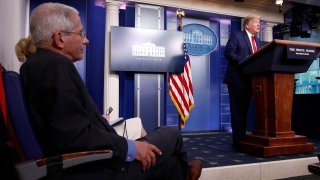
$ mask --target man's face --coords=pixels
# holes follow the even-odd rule
[[[250,20],[246,26],[246,28],[250,33],[254,35],[255,34],[260,31],[260,20],[258,19],[254,19]]]
[[[90,42],[89,41],[84,34],[83,28],[81,23],[80,18],[77,14],[75,14],[75,13],[71,15],[71,18],[74,23],[74,27],[70,32],[72,33],[64,32],[65,35],[63,36],[64,40],[64,46],[62,50],[63,53],[67,56],[74,62],[82,59],[83,58],[84,50],[84,45],[88,44]]]

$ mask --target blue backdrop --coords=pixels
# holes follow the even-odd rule
[[[87,36],[90,41],[90,45],[87,45],[85,59],[82,64],[78,64],[77,67],[86,84],[88,90],[94,101],[97,105],[99,110],[103,111],[103,94],[104,72],[105,27],[106,8],[95,6],[95,0],[85,0],[81,1],[67,0],[51,0],[50,2],[60,2],[74,7],[79,11],[83,26],[87,33]],[[210,130],[220,130],[220,125],[219,124],[222,120],[230,121],[228,115],[225,120],[220,116],[221,110],[221,103],[220,99],[221,87],[221,80],[223,72],[223,67],[226,63],[223,56],[224,47],[221,47],[219,43],[218,46],[219,50],[210,55],[210,82],[211,86],[210,109],[211,113],[210,118],[211,124]],[[134,72],[119,72],[120,86],[120,117],[129,118],[134,116]],[[131,6],[127,6],[125,10],[120,10],[119,26],[135,27],[135,7]],[[222,18],[231,20],[231,25],[229,34],[234,31],[241,30],[241,22],[240,18],[223,16],[221,15]],[[35,7],[44,2],[49,2],[48,0],[30,0],[31,5],[30,10],[34,9]],[[216,31],[218,36],[220,32],[220,26],[218,21],[211,21],[212,25],[212,29]],[[166,105],[164,108],[164,114],[170,113],[177,114],[177,111],[171,106]],[[203,17],[210,19],[220,17],[220,15],[212,14],[207,14]],[[167,17],[165,14],[164,19],[164,29],[167,29]],[[171,104],[171,99],[165,98],[163,103],[168,104]],[[198,129],[196,124],[193,126],[189,127],[188,131],[193,131],[193,129]],[[249,129],[251,129],[253,125],[252,115],[249,122]],[[172,120],[165,115],[164,125],[165,124]],[[203,12],[197,12],[199,17],[203,16]],[[165,94],[167,94],[167,87],[165,84],[164,89]],[[167,75],[165,75],[164,79],[167,79]],[[165,8],[165,12],[167,12],[167,8]],[[200,121],[196,123],[202,123]]]

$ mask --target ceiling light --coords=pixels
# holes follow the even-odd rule
[[[275,4],[281,6],[282,6],[283,2],[283,0],[275,0]]]

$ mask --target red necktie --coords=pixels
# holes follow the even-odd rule
[[[258,50],[257,49],[255,41],[254,37],[252,34],[251,39],[253,49],[253,53],[254,53]]]

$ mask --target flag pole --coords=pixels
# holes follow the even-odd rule
[[[185,12],[183,10],[179,9],[176,11],[177,19],[177,27],[178,31],[182,31],[182,26],[183,28],[182,23],[182,19],[185,15]],[[179,114],[178,117],[178,129],[181,130],[181,125],[182,121],[181,114]]]
[[[185,123],[187,119],[188,119],[190,115],[190,111],[194,106],[194,96],[192,83],[191,64],[185,40],[184,39],[183,46],[184,55],[183,57],[184,63],[183,72],[179,73],[170,73],[169,76],[169,92],[170,96],[180,115],[178,119],[179,123],[179,129],[185,127]],[[178,27],[177,30],[182,31],[182,19],[185,15],[183,11],[179,9],[178,9],[176,15],[177,13],[177,23]]]

